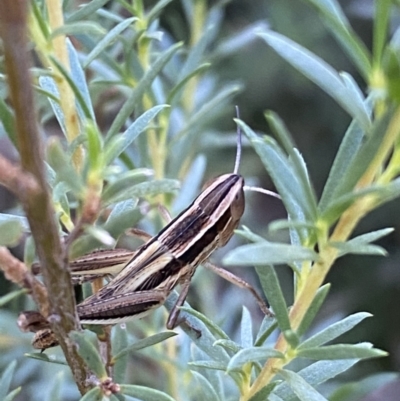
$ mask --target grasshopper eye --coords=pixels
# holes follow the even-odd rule
[[[243,188],[240,188],[235,195],[230,208],[232,218],[235,220],[240,220],[240,219],[244,212],[245,205],[245,201]]]

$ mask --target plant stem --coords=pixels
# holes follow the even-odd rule
[[[296,331],[301,323],[315,296],[318,290],[323,283],[327,274],[338,256],[338,249],[331,246],[330,243],[337,242],[343,242],[347,240],[361,219],[377,205],[374,196],[365,196],[355,201],[343,214],[339,220],[329,240],[320,251],[320,259],[313,265],[304,285],[300,291],[289,314],[292,330]],[[379,150],[376,156],[371,162],[369,167],[359,181],[356,187],[359,189],[368,187],[376,180],[381,167],[386,160],[398,138],[400,133],[400,108],[398,108],[393,116]],[[244,394],[241,398],[241,401],[248,400],[258,392],[272,380],[278,370],[281,369],[294,358],[285,358],[283,359],[269,359],[260,374],[254,382],[248,393]],[[285,354],[289,351],[289,345],[282,334],[278,338],[275,349]]]
[[[32,176],[37,184],[37,188],[21,187],[19,196],[27,216],[43,271],[44,282],[48,291],[50,310],[49,318],[51,326],[63,350],[75,380],[82,394],[89,390],[88,386],[85,382],[88,372],[74,345],[68,339],[68,332],[79,328],[75,317],[75,302],[66,261],[62,259],[62,247],[59,239],[58,230],[50,197],[47,191],[47,186],[43,160],[43,150],[37,126],[30,72],[30,63],[27,42],[27,15],[26,2],[17,0],[2,0],[0,4],[0,32],[3,42],[6,69],[10,93],[15,115],[15,125],[23,172]]]
[[[55,74],[55,80],[59,91],[60,101],[60,105],[63,111],[65,122],[67,140],[70,143],[78,136],[80,131],[79,126],[79,119],[77,112],[75,100],[75,96],[73,92],[65,78],[59,74]],[[52,32],[56,29],[64,25],[62,6],[62,2],[59,0],[47,0],[46,2],[48,11],[50,28]],[[70,67],[68,52],[65,35],[58,35],[52,39],[52,46],[55,58],[69,71]],[[83,159],[83,150],[82,146],[78,146],[74,152],[72,159],[76,170],[79,172],[82,167]]]

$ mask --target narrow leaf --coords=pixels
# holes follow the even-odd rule
[[[19,387],[13,390],[9,393],[8,394],[4,399],[4,401],[10,401],[14,400],[14,399],[21,391],[22,387]]]
[[[347,359],[349,360],[322,361],[318,361],[297,372],[307,383],[314,387],[327,381],[346,371],[356,364],[360,359]],[[286,401],[293,401],[297,400],[290,389],[289,385],[286,383],[282,383],[275,389],[274,393]]]
[[[200,392],[201,396],[204,400],[211,401],[219,401],[220,399],[214,388],[210,382],[202,375],[195,371],[191,371],[192,374],[198,383],[198,387],[199,386],[201,390]]]
[[[78,21],[80,22],[68,23],[64,24],[64,25],[57,28],[51,33],[51,38],[55,38],[61,35],[67,36],[74,35],[79,35],[84,34],[96,36],[101,35],[105,33],[103,28],[97,23],[93,21]]]
[[[67,133],[65,123],[65,117],[62,109],[59,103],[59,94],[58,89],[55,83],[53,78],[45,76],[41,76],[39,79],[39,84],[42,89],[49,93],[47,97],[56,118],[65,137],[67,137]]]
[[[187,324],[183,323],[180,326],[192,340],[196,346],[209,356],[213,360],[221,362],[219,363],[227,364],[230,358],[227,352],[223,348],[213,345],[217,339],[211,332],[204,323],[191,314],[181,309],[180,316]],[[177,301],[177,295],[175,290],[167,299],[164,305],[170,311]],[[185,301],[185,308],[189,307],[188,303]]]
[[[244,305],[242,308],[242,318],[240,327],[241,329],[241,344],[243,348],[249,348],[253,346],[253,342],[252,323],[251,316],[248,310]]]
[[[137,398],[143,401],[176,401],[172,397],[161,391],[142,386],[137,385],[122,384],[120,387],[120,393],[132,397]]]
[[[16,246],[21,238],[24,232],[23,227],[18,219],[13,221],[9,220],[8,221],[0,222],[0,246]]]
[[[250,244],[241,246],[231,251],[224,257],[223,262],[225,264],[235,266],[248,266],[246,265],[262,266],[268,264],[288,264],[303,261],[317,260],[318,256],[315,252],[308,248],[294,245],[275,243],[270,243],[265,241],[261,243]]]
[[[145,112],[132,123],[122,135],[117,137],[108,143],[105,149],[105,163],[108,165],[118,157],[121,153],[125,151],[138,136],[146,129],[148,125],[155,117],[161,110],[170,106],[163,104],[165,105],[161,105],[155,106]]]
[[[197,360],[194,362],[190,362],[187,364],[191,367],[208,369],[209,370],[216,370],[226,372],[227,365],[223,363],[214,361],[206,360]]]
[[[161,179],[147,182],[143,182],[135,185],[129,188],[126,188],[123,192],[115,194],[115,196],[109,198],[107,202],[103,202],[106,206],[112,203],[117,203],[133,198],[139,198],[149,196],[153,196],[157,195],[161,193],[170,193],[175,191],[179,189],[180,185],[179,181],[172,179]]]
[[[77,11],[75,11],[69,15],[66,21],[69,23],[80,20],[93,15],[94,13],[102,7],[108,2],[111,0],[93,0],[79,8]]]
[[[153,176],[153,171],[149,169],[135,169],[119,174],[116,180],[108,184],[102,194],[102,198],[103,202],[107,202],[114,197],[125,190],[126,188],[136,184],[144,181]]]
[[[280,370],[279,373],[285,380],[289,385],[294,392],[299,398],[302,401],[327,401],[327,399],[320,394],[299,375],[297,373],[287,370]]]
[[[116,361],[129,353],[137,351],[146,348],[164,341],[169,338],[173,337],[177,335],[177,333],[169,331],[171,332],[164,332],[153,335],[142,340],[140,340],[118,352],[113,358],[114,361]]]
[[[83,68],[87,68],[89,64],[115,40],[116,40],[120,33],[132,24],[138,18],[132,17],[122,21],[122,22],[118,24],[107,33],[97,44],[91,51],[86,58],[84,63]]]
[[[2,307],[9,302],[14,299],[22,295],[27,293],[27,290],[25,289],[21,289],[23,290],[19,290],[13,291],[1,297],[0,298],[0,307]]]
[[[17,363],[15,359],[7,366],[1,376],[0,381],[0,399],[4,399],[7,394],[8,393]]]
[[[260,360],[264,361],[265,359],[272,358],[284,358],[284,355],[280,352],[270,347],[252,347],[250,348],[243,349],[233,356],[229,362],[227,367],[227,371],[237,370],[241,370],[244,365],[251,362],[259,362]]]
[[[98,387],[94,387],[83,396],[79,401],[102,401],[103,399],[103,395],[101,389]]]
[[[287,305],[275,271],[272,266],[267,265],[262,267],[256,267],[256,270],[263,288],[264,292],[267,297],[268,301],[272,308],[277,320],[279,328],[283,331],[289,330],[291,329]]]
[[[300,337],[305,334],[306,331],[314,320],[314,319],[321,307],[330,289],[331,285],[330,284],[326,284],[319,288],[314,298],[303,319],[298,329],[297,328],[297,333]]]
[[[88,338],[87,334],[80,332],[74,331],[69,334],[69,336],[73,342],[74,341],[78,346],[78,351],[81,356],[85,361],[91,370],[95,373],[97,377],[101,380],[107,377],[107,373],[100,356],[98,352],[92,343]]]
[[[352,160],[353,160],[362,145],[362,141],[365,135],[365,133],[354,119],[348,128],[342,141],[331,169],[320,200],[319,208],[322,212],[325,211],[328,206],[336,196],[336,189],[348,170]]]
[[[349,331],[358,324],[365,319],[372,316],[371,313],[361,312],[349,316],[340,321],[335,323],[331,325],[304,341],[298,348],[298,350],[309,348],[317,347],[330,341]]]
[[[306,201],[307,197],[303,188],[300,180],[296,175],[287,157],[277,145],[273,139],[268,137],[260,137],[253,132],[246,124],[239,120],[235,120],[242,129],[259,156],[268,173],[273,181],[283,201],[291,219],[299,221],[307,221],[311,222],[315,220],[314,209]]]
[[[203,323],[213,335],[218,337],[222,339],[229,340],[229,338],[227,334],[216,324],[204,315],[193,308],[181,307],[180,310],[185,312],[191,315]],[[214,346],[216,343],[215,341]]]
[[[48,356],[47,354],[43,353],[25,353],[24,356],[29,358],[39,360],[43,362],[47,362],[56,364],[61,365],[68,366],[67,361],[66,363],[65,359],[60,359],[53,356]]]
[[[387,253],[384,249],[378,246],[374,245],[368,245],[369,243],[377,240],[393,232],[395,230],[392,228],[387,228],[378,230],[365,234],[355,237],[344,243],[337,243],[335,242],[331,244],[340,250],[340,254],[341,256],[348,253],[359,254],[374,254],[381,255],[385,256]]]
[[[178,43],[171,47],[157,58],[146,73],[135,87],[127,100],[115,118],[106,136],[106,140],[108,140],[112,137],[119,131],[133,111],[135,109],[136,105],[141,99],[146,90],[148,90],[153,81],[163,68],[177,51],[182,47],[182,43]]]
[[[352,91],[347,88],[340,76],[332,67],[320,58],[295,42],[280,34],[270,31],[258,34],[270,46],[282,57],[334,99],[341,107],[360,123],[364,130],[368,130],[370,123],[369,116],[364,112],[366,111]]]
[[[371,56],[369,50],[360,38],[359,38],[350,25],[345,15],[341,9],[339,3],[335,0],[306,0],[315,6],[320,13],[325,25],[330,31],[347,54],[349,58],[358,69],[365,79],[369,78],[371,71]]]
[[[362,359],[370,358],[381,357],[387,356],[387,352],[378,349],[372,348],[368,348],[363,344],[335,344],[337,345],[332,345],[321,347],[302,349],[298,351],[298,357],[302,357],[310,359],[323,360],[351,359],[357,358]]]

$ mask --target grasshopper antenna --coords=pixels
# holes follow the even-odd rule
[[[237,150],[233,174],[238,174],[241,156],[242,142],[241,136],[242,138],[242,133],[239,125],[237,125]],[[238,106],[235,106],[236,111],[236,115],[237,119],[240,119],[239,108]]]
[[[260,193],[277,198],[278,199],[282,199],[281,196],[274,192],[260,187],[244,186],[243,189],[245,191],[251,191]]]

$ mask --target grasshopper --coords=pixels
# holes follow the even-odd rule
[[[264,301],[248,283],[229,272],[206,261],[216,249],[225,245],[232,236],[243,214],[245,205],[244,194],[244,179],[238,172],[241,154],[241,135],[238,129],[237,154],[233,173],[221,175],[209,184],[192,203],[192,204],[173,219],[154,237],[149,237],[147,241],[135,251],[117,250],[97,252],[85,256],[71,262],[71,272],[75,282],[82,282],[88,279],[93,279],[101,275],[115,275],[104,287],[76,306],[81,324],[91,324],[106,325],[120,323],[133,318],[139,318],[162,305],[175,287],[180,284],[181,292],[169,315],[166,325],[167,329],[172,329],[178,325],[179,309],[185,301],[191,280],[197,267],[201,264],[231,282],[250,291],[265,314],[272,315]],[[40,349],[55,345],[54,340],[46,340],[46,334],[40,329],[33,341],[34,347]]]

